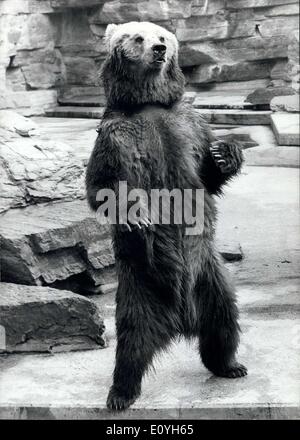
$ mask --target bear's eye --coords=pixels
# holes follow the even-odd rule
[[[159,39],[161,43],[162,41],[162,43],[165,42],[165,38],[161,36]]]
[[[140,36],[139,36],[135,38],[135,42],[140,43],[142,43],[144,40],[144,38]]]

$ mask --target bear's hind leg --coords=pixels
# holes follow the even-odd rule
[[[119,286],[117,296],[116,323],[117,329],[117,345],[115,367],[112,385],[107,400],[107,407],[112,410],[124,410],[132,404],[140,394],[141,390],[141,384],[144,373],[148,370],[152,362],[155,353],[166,346],[172,336],[172,330],[168,329],[168,325],[160,309],[159,303],[155,303],[155,294],[149,289],[149,285],[145,286],[134,273],[132,273],[130,267],[123,267],[119,281]]]
[[[201,270],[196,287],[196,296],[198,300],[199,320],[199,345],[201,357],[204,364],[211,372],[218,376],[232,378],[241,377],[247,375],[247,369],[236,361],[235,356],[239,341],[238,309],[236,303],[234,290],[226,276],[220,263],[213,253],[208,256],[206,261]]]

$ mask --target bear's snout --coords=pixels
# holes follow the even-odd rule
[[[154,53],[154,55],[159,56],[165,55],[166,51],[166,45],[162,44],[157,44],[152,46],[152,49]]]
[[[153,63],[159,65],[165,62],[166,49],[167,49],[166,45],[162,44],[156,44],[152,46],[153,58]]]

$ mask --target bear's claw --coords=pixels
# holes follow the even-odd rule
[[[228,145],[225,142],[218,140],[211,144],[210,149],[213,158],[217,166],[220,168],[221,172],[226,173],[230,172],[233,166],[232,161]]]

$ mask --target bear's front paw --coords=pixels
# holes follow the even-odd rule
[[[128,216],[127,214],[128,218],[121,218],[120,222],[121,230],[124,231],[128,231],[132,232],[132,230],[137,229],[142,229],[154,225],[149,217],[148,209],[142,205],[141,205],[137,211],[136,211],[132,214],[129,209]]]
[[[229,174],[234,173],[238,171],[242,163],[242,154],[240,150],[236,145],[232,144],[228,144],[221,140],[217,140],[211,144],[210,149],[213,159],[216,165],[220,170],[223,174]]]

